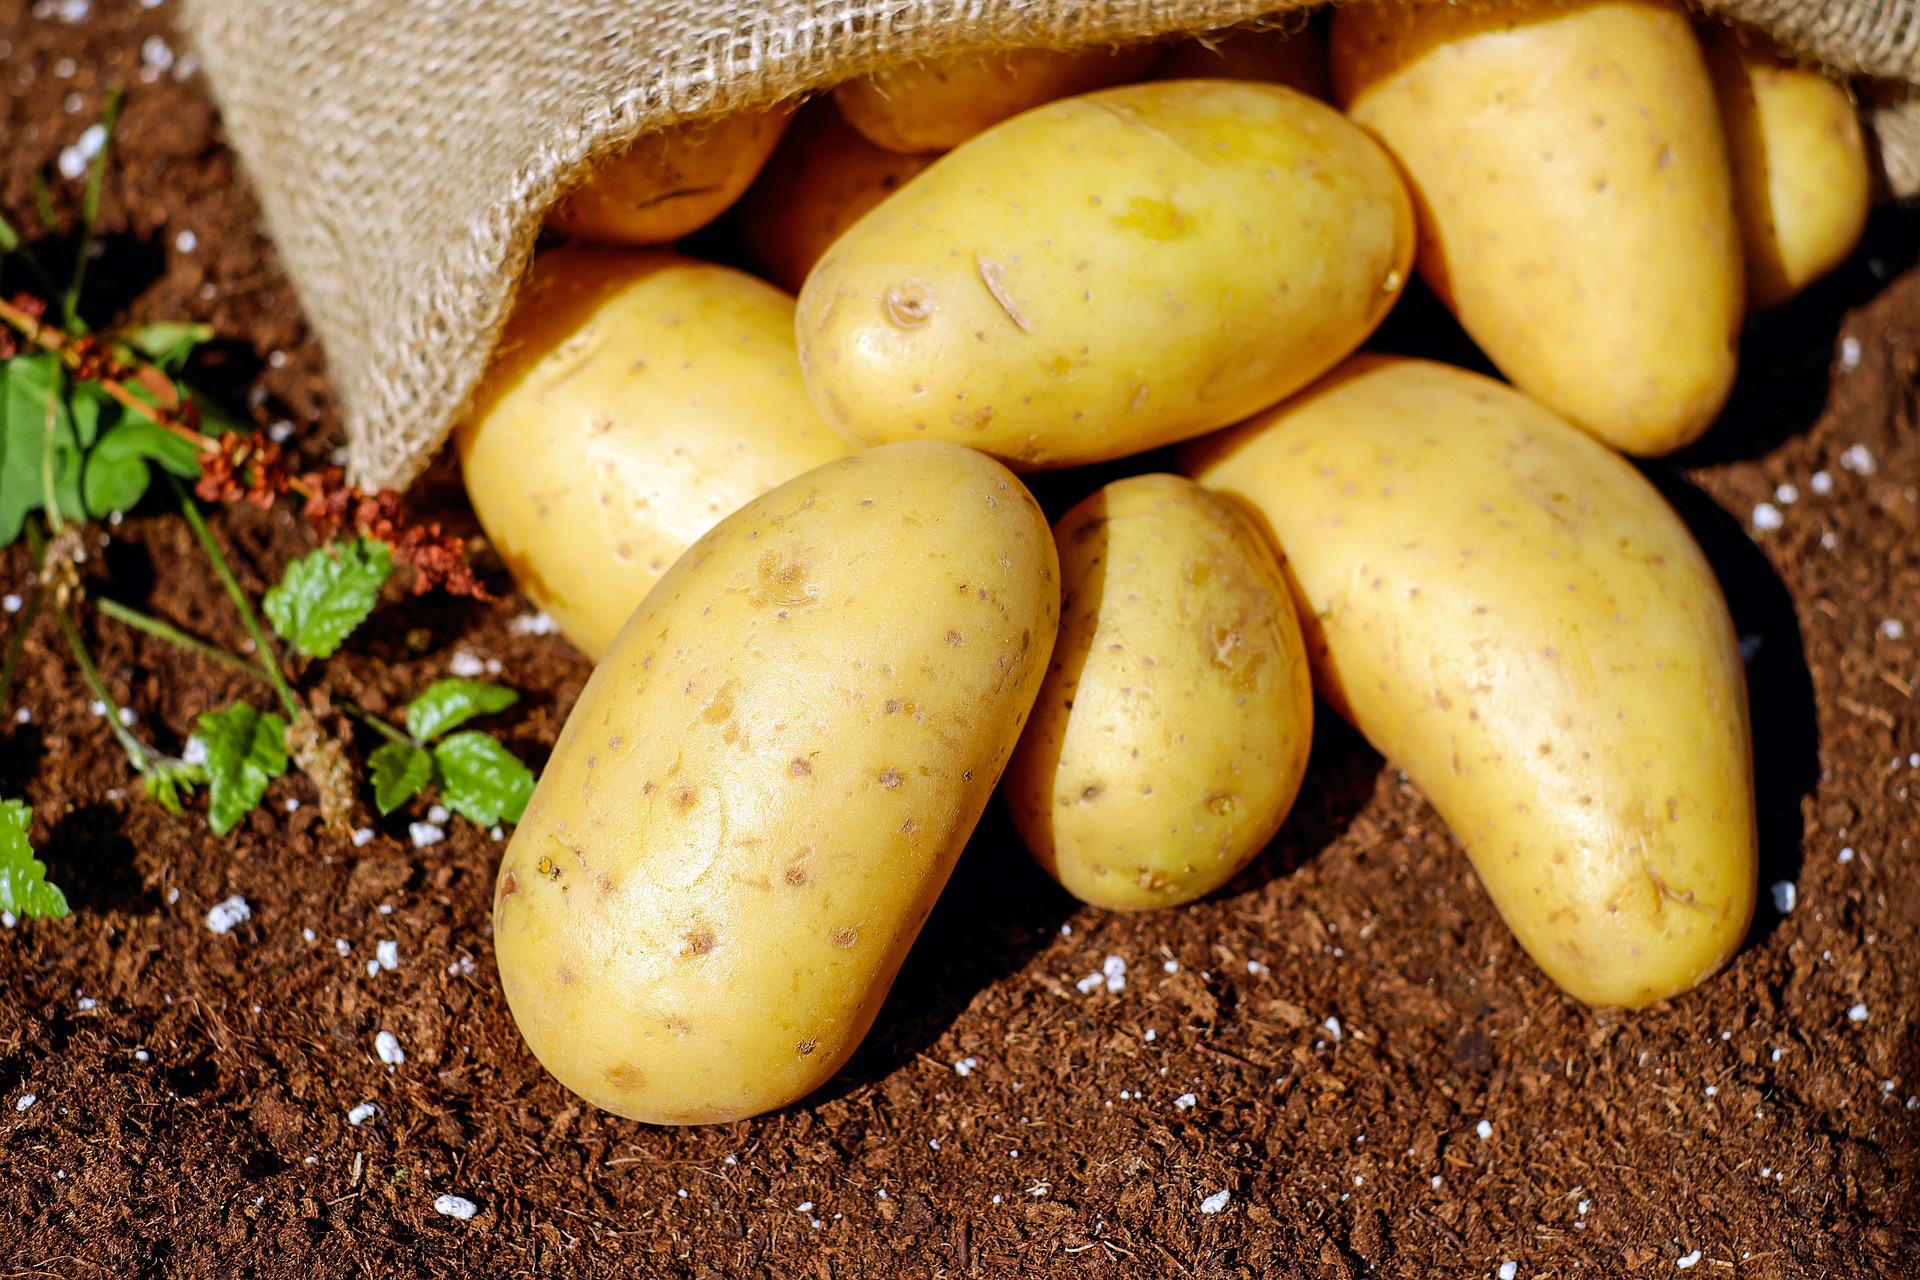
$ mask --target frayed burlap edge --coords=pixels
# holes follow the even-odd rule
[[[361,484],[405,486],[425,468],[461,415],[486,366],[548,205],[601,157],[647,132],[677,123],[791,100],[880,67],[932,56],[1019,45],[1067,48],[1206,30],[1309,6],[1313,0],[775,0],[740,3],[651,0],[187,0],[186,16],[232,140],[258,192],[270,232],[325,351],[346,424],[351,473]],[[1872,112],[1890,185],[1903,194],[1920,188],[1920,113],[1906,87],[1920,80],[1920,0],[1712,0],[1706,8],[1764,28],[1785,45],[1840,72],[1885,81]]]

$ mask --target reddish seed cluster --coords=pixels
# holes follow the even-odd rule
[[[31,294],[19,293],[0,307],[0,359],[17,352],[22,337],[39,349],[59,352],[74,381],[96,383],[123,404],[193,444],[199,454],[200,476],[193,491],[203,502],[244,502],[266,510],[287,493],[302,498],[304,517],[323,540],[350,530],[388,545],[396,563],[413,569],[412,588],[416,595],[436,589],[482,600],[490,598],[468,563],[465,539],[445,532],[438,522],[408,524],[397,492],[385,489],[371,494],[345,483],[344,473],[335,466],[293,475],[284,448],[260,432],[208,436],[200,431],[197,411],[162,370],[147,364],[127,365],[115,360],[110,347],[91,335],[69,336],[42,324],[47,303]],[[129,388],[138,387],[147,397],[136,396]]]
[[[417,595],[438,588],[450,594],[484,600],[490,598],[468,563],[464,538],[444,532],[439,522],[405,523],[398,493],[388,488],[371,494],[345,484],[343,473],[337,466],[302,474],[291,486],[305,498],[304,516],[323,539],[349,529],[388,545],[396,562],[414,569],[412,588]]]

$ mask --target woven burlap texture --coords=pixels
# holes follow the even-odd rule
[[[1295,0],[650,0],[187,0],[185,15],[233,142],[254,184],[279,253],[322,345],[346,423],[352,476],[363,484],[405,486],[423,470],[460,416],[486,365],[547,206],[604,154],[664,125],[794,98],[889,64],[941,54],[1010,46],[1074,47],[1226,26],[1301,5]],[[1907,85],[1920,82],[1920,0],[1714,0],[1706,7],[1753,24],[1837,71]],[[1907,191],[1920,184],[1920,114],[1888,95],[1879,107],[1889,176]]]

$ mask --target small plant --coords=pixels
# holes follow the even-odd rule
[[[69,909],[63,891],[45,880],[46,868],[36,857],[28,836],[32,813],[30,808],[19,800],[0,800],[0,914],[9,917],[56,918],[68,915]]]
[[[6,707],[26,634],[41,609],[50,609],[75,666],[149,797],[175,815],[204,787],[212,830],[225,836],[261,804],[271,780],[296,767],[316,785],[323,820],[337,832],[350,828],[360,773],[340,742],[321,724],[331,705],[298,687],[307,662],[325,662],[370,614],[396,570],[405,568],[414,594],[432,590],[486,599],[460,537],[406,518],[398,493],[350,487],[337,466],[294,473],[279,442],[231,421],[186,381],[184,370],[213,332],[202,324],[164,322],[94,333],[79,311],[118,102],[115,94],[101,123],[108,137],[88,172],[73,266],[61,284],[0,218],[0,258],[13,257],[44,291],[0,299],[0,549],[25,538],[35,569],[34,584],[0,660],[0,710]],[[531,772],[493,738],[455,725],[514,702],[513,690],[471,681],[441,681],[409,706],[407,733],[356,707],[348,710],[392,740],[372,755],[376,802],[384,814],[433,784],[449,807],[483,824],[517,820],[533,785]],[[81,570],[88,552],[81,530],[128,512],[147,497],[157,478],[164,482],[247,631],[251,651],[237,654],[115,600],[89,597]],[[243,701],[201,715],[181,757],[167,756],[132,731],[87,649],[76,615],[89,604],[98,614],[259,680],[274,698],[267,708]],[[264,509],[295,498],[308,525],[326,544],[293,562],[255,608],[202,514],[200,504],[243,502]],[[65,902],[27,846],[27,806],[0,800],[0,909],[15,915],[65,915]]]
[[[377,807],[387,815],[432,784],[446,807],[482,825],[519,821],[535,784],[531,772],[494,739],[475,730],[450,731],[470,719],[502,710],[516,702],[518,695],[510,688],[482,681],[454,678],[434,682],[405,711],[407,731],[404,735],[377,718],[367,721],[390,740],[372,753],[368,760]]]

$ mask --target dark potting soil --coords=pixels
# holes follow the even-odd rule
[[[1668,1006],[1636,1014],[1587,1010],[1559,994],[1516,948],[1453,842],[1412,788],[1328,715],[1299,807],[1276,845],[1230,888],[1189,909],[1132,918],[1078,908],[1029,863],[1002,818],[983,825],[860,1056],[825,1093],[773,1117],[693,1131],[655,1130],[593,1112],[550,1081],[520,1044],[494,976],[487,917],[498,842],[459,819],[427,831],[424,806],[375,822],[363,848],[324,835],[307,785],[286,778],[231,840],[146,804],[45,620],[31,634],[16,702],[31,718],[0,725],[0,791],[36,807],[34,835],[75,914],[0,934],[0,1275],[19,1276],[1270,1276],[1534,1276],[1897,1277],[1920,1271],[1920,1077],[1913,975],[1920,970],[1920,430],[1920,217],[1883,210],[1862,252],[1833,281],[1750,328],[1741,390],[1717,430],[1687,458],[1651,467],[1714,555],[1749,653],[1764,835],[1761,913],[1728,971]],[[129,86],[94,272],[101,306],[144,318],[205,318],[226,338],[196,373],[262,422],[290,421],[309,460],[339,444],[319,357],[164,3],[13,3],[0,6],[0,208],[15,226],[36,226],[31,175],[77,141],[114,82]],[[391,712],[431,679],[490,659],[526,697],[503,721],[512,747],[538,762],[588,671],[509,594],[496,605],[398,601],[314,679],[331,694]],[[92,586],[234,645],[242,633],[181,523],[158,503],[114,529],[92,565]],[[231,675],[91,615],[87,629],[113,690],[163,748],[178,750],[196,714],[255,691]],[[215,526],[256,590],[310,541],[288,512],[223,511]],[[1412,298],[1378,343],[1470,357],[1437,306]],[[458,484],[443,467],[420,497],[461,523]],[[208,928],[209,909],[238,894],[252,914],[225,934]],[[27,561],[18,547],[0,560],[3,590],[20,591]],[[1094,478],[1045,480],[1055,509]],[[79,184],[55,178],[55,208],[70,222]],[[471,1221],[435,1210],[443,1193],[473,1202]],[[374,1049],[384,1030],[406,1055],[389,1066]]]

